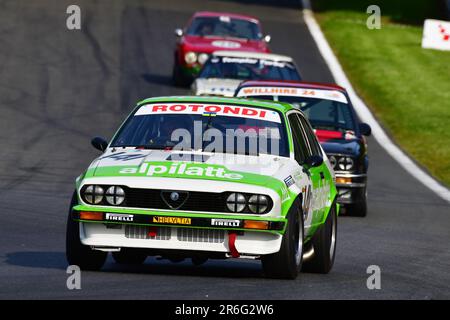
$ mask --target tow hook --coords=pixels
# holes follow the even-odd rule
[[[235,243],[237,235],[237,233],[233,231],[229,231],[228,236],[228,244],[232,259],[233,258],[239,258],[240,256],[240,254],[236,248]]]

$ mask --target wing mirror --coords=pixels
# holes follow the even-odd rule
[[[317,155],[313,155],[308,158],[307,158],[305,162],[305,166],[308,168],[316,167],[320,166],[323,162],[323,158],[321,156]]]
[[[175,35],[178,37],[182,37],[183,35],[183,30],[180,28],[176,28],[175,31]]]
[[[92,146],[97,149],[103,152],[105,151],[108,145],[108,142],[104,139],[100,137],[94,137],[91,141]]]
[[[360,123],[359,126],[360,131],[362,135],[366,136],[370,136],[371,134],[371,129],[370,125],[369,125],[366,123]]]
[[[266,43],[269,43],[271,40],[271,36],[269,35],[265,35],[263,39]]]

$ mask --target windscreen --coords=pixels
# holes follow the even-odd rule
[[[231,105],[177,104],[150,104],[142,106],[128,118],[115,137],[111,145],[113,147],[131,147],[147,149],[176,150],[200,150],[208,152],[227,153],[251,155],[257,155],[261,153],[289,157],[289,152],[285,127],[281,116],[277,111],[266,109],[251,107]]]
[[[282,62],[265,59],[246,58],[234,57],[216,57],[212,56],[204,66],[199,76],[201,78],[220,78],[244,80],[289,80],[298,81],[300,80],[300,76],[294,64],[290,62]]]
[[[256,23],[248,20],[231,18],[226,16],[219,17],[198,17],[193,20],[187,30],[188,35],[200,36],[204,37],[213,36],[226,37],[239,38],[255,40],[259,40],[262,36],[259,25]]]

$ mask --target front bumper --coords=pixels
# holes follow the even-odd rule
[[[364,200],[365,196],[367,180],[367,174],[353,174],[338,172],[335,173],[336,179],[336,185],[338,193],[338,197],[337,201],[341,204],[350,204],[360,202]]]
[[[80,239],[83,244],[94,248],[108,251],[118,248],[134,248],[174,251],[183,251],[187,254],[197,252],[208,252],[223,253],[225,256],[233,251],[229,244],[229,233],[224,230],[198,229],[175,227],[158,227],[154,229],[145,229],[150,227],[126,225],[116,225],[115,228],[108,228],[107,225],[99,223],[86,223],[84,222],[80,224]],[[237,234],[234,246],[239,253],[240,257],[259,256],[274,253],[280,250],[282,235],[264,232],[246,231]],[[149,236],[148,230],[154,231],[154,236]],[[134,228],[130,233],[130,227]]]
[[[231,232],[237,234],[235,245],[241,255],[262,255],[278,252],[286,224],[286,219],[244,215],[229,215],[162,211],[150,210],[138,210],[134,209],[128,210],[101,207],[95,208],[90,206],[76,205],[72,211],[72,218],[80,223],[80,239],[83,244],[98,248],[120,248],[125,247],[138,248],[222,252],[226,253],[230,252],[228,237]]]

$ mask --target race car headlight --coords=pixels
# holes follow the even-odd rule
[[[194,52],[187,52],[184,57],[186,63],[191,64],[196,62],[197,60],[197,54]]]
[[[123,203],[125,199],[125,192],[122,187],[116,186],[110,186],[106,191],[106,197],[105,197],[107,202],[112,205],[119,205]]]
[[[104,190],[101,186],[95,185],[89,185],[84,189],[83,196],[86,202],[90,204],[98,204],[102,202],[104,194]]]
[[[330,164],[333,169],[337,168],[336,167],[337,161],[335,156],[330,156],[329,159]]]
[[[246,204],[246,199],[244,195],[239,193],[231,193],[227,198],[226,203],[228,210],[232,212],[241,212],[245,209],[247,202]]]
[[[197,59],[199,63],[203,65],[208,59],[209,57],[209,55],[205,53],[200,53],[202,54],[199,54]]]
[[[263,195],[252,195],[249,199],[248,204],[249,208],[252,212],[260,214],[266,211],[268,207],[269,203],[267,196]]]
[[[340,157],[338,161],[338,168],[345,171],[352,170],[354,166],[354,160],[350,157]]]

